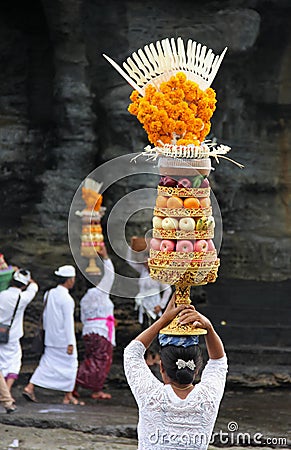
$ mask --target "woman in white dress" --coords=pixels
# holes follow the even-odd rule
[[[102,278],[96,287],[90,288],[83,297],[80,302],[81,312],[81,320],[83,324],[83,328],[82,332],[85,349],[85,358],[81,363],[78,370],[74,395],[77,396],[77,386],[92,390],[91,398],[96,399],[111,399],[111,394],[102,391],[107,376],[110,370],[112,362],[113,347],[116,345],[115,340],[115,330],[114,305],[109,296],[114,281],[115,275],[114,267],[107,253],[105,245],[99,253],[103,257],[104,269],[104,273]]]
[[[34,385],[49,389],[57,390],[65,392],[63,404],[79,404],[78,400],[74,398],[72,392],[74,388],[78,365],[75,333],[74,324],[74,301],[68,291],[74,287],[76,274],[74,266],[67,265],[58,268],[55,272],[59,281],[57,287],[49,290],[45,295],[44,300],[46,304],[44,308],[43,319],[43,325],[45,332],[45,349],[38,366],[32,376],[28,384],[23,391],[23,396],[28,400],[36,402],[34,391]]]
[[[183,449],[194,450],[206,450],[208,446],[224,390],[227,370],[227,361],[222,343],[209,320],[197,312],[193,306],[175,306],[175,294],[174,294],[163,315],[147,329],[128,345],[124,353],[124,364],[126,377],[139,408],[139,417],[138,432],[139,450],[159,450],[165,448],[169,450]],[[150,371],[144,359],[144,353],[161,329],[167,325],[179,312],[181,324],[192,323],[199,328],[205,328],[207,332],[205,339],[209,357],[208,363],[202,373],[201,381],[194,386],[193,381],[201,357],[196,345],[190,345],[195,337],[170,336],[160,335],[160,341],[162,345],[160,366],[163,382],[162,384]]]

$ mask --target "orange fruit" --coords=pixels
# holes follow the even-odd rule
[[[156,207],[159,208],[165,208],[167,207],[167,203],[168,197],[166,197],[159,195],[158,197],[157,195],[156,203]]]
[[[200,204],[202,208],[205,208],[210,207],[211,203],[210,197],[205,197],[200,199]]]
[[[176,196],[171,196],[167,201],[167,208],[182,208],[183,206],[183,200],[180,198]]]
[[[198,199],[193,197],[188,197],[190,198],[185,198],[184,203],[184,207],[187,208],[194,209],[198,209],[200,207],[200,203]]]

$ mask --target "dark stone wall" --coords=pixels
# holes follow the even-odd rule
[[[212,121],[212,137],[232,147],[230,156],[244,164],[246,169],[241,170],[226,161],[214,165],[215,170],[211,177],[212,186],[221,208],[224,228],[219,279],[215,285],[193,291],[193,298],[218,324],[227,317],[227,326],[220,328],[227,346],[236,348],[242,342],[236,338],[241,335],[245,345],[277,348],[283,346],[289,356],[290,348],[286,335],[290,322],[291,216],[291,160],[290,141],[291,101],[290,78],[291,69],[290,2],[284,0],[186,1],[82,0],[32,0],[28,2],[13,1],[0,4],[0,178],[1,198],[0,249],[10,263],[30,267],[42,290],[51,282],[51,273],[56,266],[73,262],[67,239],[67,218],[72,198],[81,181],[96,167],[114,157],[141,150],[148,141],[138,121],[127,112],[131,89],[104,59],[101,53],[106,53],[120,63],[136,49],[164,37],[179,37],[197,40],[219,52],[227,45],[228,51],[212,87],[217,91],[218,105]],[[136,329],[132,301],[116,297],[117,313],[120,319],[119,341],[122,345]],[[37,319],[40,303],[40,294],[36,303],[29,307],[26,317],[27,337]],[[143,215],[128,231],[129,235],[151,227]],[[78,300],[86,288],[86,282],[79,272],[75,296]],[[104,195],[104,204],[110,210],[117,195],[113,188],[108,196]],[[118,270],[134,275],[119,259],[112,255]],[[118,190],[130,191],[131,186],[125,181]],[[245,303],[245,297],[253,299]]]

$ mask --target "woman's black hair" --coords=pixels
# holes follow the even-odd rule
[[[187,347],[181,347],[170,345],[161,347],[161,360],[164,368],[169,378],[174,382],[181,384],[188,384],[193,382],[195,375],[197,375],[201,369],[203,363],[202,352],[199,346],[195,345]],[[177,363],[178,359],[182,359],[186,362],[193,360],[196,366],[194,371],[187,367],[178,369]]]

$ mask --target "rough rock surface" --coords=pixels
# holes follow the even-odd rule
[[[185,0],[179,2],[160,0],[152,2],[77,0],[31,0],[28,5],[22,2],[1,4],[0,9],[0,56],[1,60],[0,89],[0,176],[1,198],[0,248],[10,263],[30,267],[42,290],[49,284],[53,268],[61,264],[73,262],[67,238],[67,218],[72,198],[81,181],[96,167],[114,157],[141,150],[148,141],[138,121],[127,112],[131,89],[101,56],[104,52],[120,63],[135,50],[150,42],[169,36],[191,38],[204,43],[219,53],[226,45],[229,49],[213,86],[217,90],[218,106],[213,119],[211,136],[233,148],[230,156],[246,165],[244,171],[223,160],[211,176],[212,187],[220,205],[224,228],[221,256],[220,278],[216,284],[193,293],[194,302],[204,305],[217,326],[228,315],[227,326],[221,331],[227,346],[236,347],[243,343],[252,346],[256,344],[273,348],[288,346],[287,335],[290,314],[291,186],[290,118],[291,104],[290,71],[291,67],[290,2],[283,0],[272,1],[250,0],[190,2]],[[132,301],[116,297],[117,313],[120,319],[119,343],[123,345],[136,330]],[[125,194],[139,186],[126,179],[103,195],[109,212],[119,194]],[[127,231],[127,236],[144,233],[151,226],[149,213],[137,217]],[[28,337],[36,321],[41,305],[40,301],[28,309],[26,328]],[[75,297],[80,298],[86,287],[85,279],[79,274]],[[119,272],[134,275],[119,258],[112,256]]]

